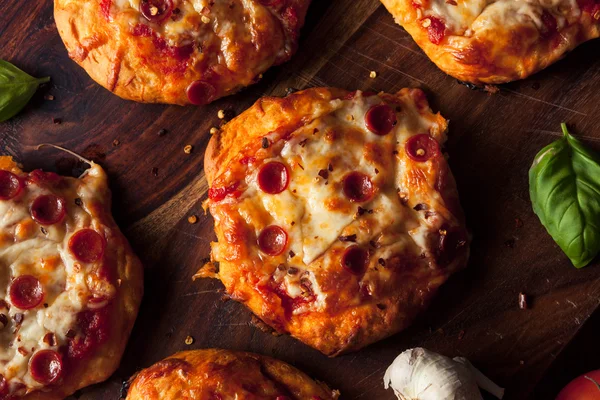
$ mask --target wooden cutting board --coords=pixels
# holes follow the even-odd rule
[[[437,69],[376,0],[315,0],[310,8],[299,51],[290,63],[268,70],[261,82],[236,95],[202,108],[139,104],[122,100],[97,85],[69,58],[56,30],[50,0],[0,0],[0,56],[36,76],[52,76],[52,84],[40,90],[21,115],[0,125],[0,152],[13,155],[29,169],[40,168],[73,174],[82,168],[74,159],[54,150],[34,151],[35,145],[46,142],[62,145],[102,164],[110,174],[115,217],[146,266],[146,295],[120,370],[106,383],[84,390],[81,399],[117,399],[122,380],[137,370],[182,349],[213,347],[252,351],[274,356],[293,364],[342,391],[344,399],[394,399],[392,392],[383,390],[382,375],[395,356],[408,347],[421,346],[449,355],[467,356],[490,377],[507,388],[507,399],[525,399],[556,357],[600,303],[600,268],[597,263],[579,271],[572,267],[533,214],[529,200],[527,171],[537,151],[560,136],[560,122],[567,121],[587,144],[600,149],[600,117],[597,112],[600,96],[600,40],[583,45],[562,61],[527,80],[506,85],[493,95],[468,89]],[[203,173],[203,153],[212,126],[218,126],[217,110],[224,109],[238,114],[263,95],[283,96],[287,87],[300,88],[316,86],[336,86],[344,88],[393,92],[407,86],[424,88],[433,106],[451,120],[448,149],[473,238],[470,268],[452,278],[442,289],[432,307],[410,329],[356,353],[330,359],[291,338],[271,336],[251,326],[251,314],[238,303],[222,301],[221,284],[211,280],[192,281],[192,276],[208,253],[213,234],[211,217],[202,215],[201,202],[206,198],[207,186]],[[530,310],[520,310],[517,303],[520,291],[530,296]],[[190,215],[200,216],[197,224],[187,223]],[[187,156],[182,149],[190,143],[194,151]],[[188,334],[195,339],[191,346],[183,343]],[[378,72],[375,80],[369,77],[370,70]]]

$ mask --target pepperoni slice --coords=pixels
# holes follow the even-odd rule
[[[367,250],[357,245],[354,245],[347,248],[344,253],[342,257],[342,266],[347,270],[353,274],[359,275],[365,272],[369,264],[370,258],[369,254]]]
[[[37,222],[43,225],[51,225],[60,222],[64,218],[66,211],[65,201],[61,198],[54,195],[41,195],[35,199],[31,206],[30,211],[33,219]]]
[[[216,90],[212,84],[202,80],[198,80],[193,82],[187,87],[186,91],[188,99],[192,105],[204,105],[210,103],[213,99],[215,95]]]
[[[374,133],[381,136],[388,134],[393,128],[396,125],[397,121],[396,115],[393,109],[387,104],[381,104],[370,107],[365,116],[365,123],[367,128]]]
[[[9,200],[17,196],[23,189],[24,185],[23,181],[16,175],[8,171],[0,170],[0,200]]]
[[[288,239],[288,235],[284,229],[280,227],[275,225],[271,225],[262,230],[258,238],[258,245],[261,250],[265,253],[271,256],[276,256],[280,254],[285,250],[287,243]]]
[[[432,158],[436,157],[440,154],[440,150],[438,142],[428,134],[420,134],[412,137],[405,143],[405,151],[410,158],[418,162],[425,162]]]
[[[34,380],[42,384],[47,385],[54,383],[61,377],[63,369],[62,357],[56,352],[48,349],[36,352],[31,358],[29,362],[29,371]]]
[[[429,40],[434,44],[438,45],[442,42],[445,37],[445,32],[446,28],[445,23],[440,19],[432,16],[424,19],[422,21],[423,26],[427,28]]]
[[[365,174],[355,171],[346,175],[343,180],[343,190],[345,195],[352,201],[361,203],[370,200],[373,196],[375,191],[374,186],[370,178]]]
[[[286,189],[289,183],[289,174],[286,166],[280,162],[273,161],[267,163],[262,166],[258,174],[258,184],[262,191],[271,194],[276,194],[280,193]]]
[[[26,310],[34,308],[42,302],[44,295],[43,287],[42,286],[38,279],[30,275],[20,275],[11,282],[9,289],[10,302],[19,309]]]
[[[173,5],[172,0],[141,0],[139,5],[139,9],[141,13],[145,18],[151,22],[158,23],[163,21],[170,16],[173,10]]]
[[[93,229],[83,229],[76,232],[70,239],[68,244],[69,249],[76,259],[82,262],[89,263],[97,261],[101,258],[104,252],[105,245],[105,241],[103,237]]]

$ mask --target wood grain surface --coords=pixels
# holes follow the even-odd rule
[[[600,150],[600,117],[597,113],[600,96],[600,40],[582,45],[561,62],[527,80],[502,86],[496,95],[470,90],[438,70],[376,0],[315,0],[309,11],[298,54],[288,63],[267,72],[261,82],[236,95],[202,108],[139,104],[121,100],[93,82],[82,69],[69,59],[54,25],[51,0],[0,0],[0,57],[36,76],[52,76],[51,84],[41,89],[22,113],[6,123],[0,123],[0,152],[13,155],[28,169],[43,168],[73,175],[83,166],[53,149],[35,151],[34,146],[44,142],[59,144],[100,162],[111,177],[115,217],[146,266],[146,295],[120,370],[108,382],[84,390],[76,396],[81,399],[118,399],[121,380],[180,349],[215,347],[251,351],[278,357],[341,390],[344,399],[394,399],[392,392],[383,390],[382,375],[395,356],[408,347],[421,346],[446,354],[465,356],[507,390],[507,400],[531,398],[534,387],[600,303],[600,268],[597,262],[579,271],[572,267],[533,214],[529,200],[527,173],[536,151],[560,136],[560,122],[567,121],[586,144]],[[219,108],[237,115],[262,95],[284,96],[286,88],[325,86],[393,92],[408,86],[424,88],[434,108],[451,120],[447,149],[473,236],[472,256],[467,270],[453,277],[440,291],[432,307],[409,330],[355,353],[331,359],[288,337],[275,337],[252,327],[250,312],[234,301],[223,302],[220,283],[210,280],[192,281],[192,276],[209,252],[209,242],[214,239],[211,216],[204,216],[200,205],[208,190],[201,165],[210,127],[219,125]],[[520,310],[517,303],[520,291],[530,296],[530,309]],[[186,221],[191,214],[200,216],[196,225]],[[187,156],[182,148],[193,144],[193,152]],[[195,339],[191,346],[183,343],[188,334]],[[375,80],[369,77],[370,70],[378,72]]]

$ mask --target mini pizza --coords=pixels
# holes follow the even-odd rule
[[[441,115],[432,113],[421,89],[403,89],[395,95],[351,92],[335,89],[317,88],[296,93],[284,98],[263,98],[211,137],[205,158],[205,171],[210,187],[205,205],[214,218],[217,242],[212,244],[212,262],[201,268],[197,277],[219,277],[231,298],[241,302],[276,331],[290,334],[327,355],[335,355],[360,348],[406,328],[420,310],[425,308],[440,285],[454,272],[465,266],[468,256],[468,239],[454,181],[442,151],[447,123]]]
[[[110,211],[110,195],[105,172],[95,163],[78,179],[36,170],[29,173],[23,173],[10,157],[1,156],[0,164],[0,399],[17,399],[38,400],[61,399],[83,387],[104,380],[114,372],[119,362],[135,319],[142,294],[142,266],[113,220]]]
[[[547,67],[584,42],[600,36],[600,0],[557,0],[553,1],[529,0],[381,0],[394,17],[397,23],[402,25],[434,63],[445,72],[459,80],[480,84],[497,84],[525,78]]]
[[[126,400],[178,400],[182,399],[215,400],[336,400],[340,394],[336,391],[329,389],[325,384],[315,381],[299,370],[279,360],[256,354],[215,349],[180,352],[140,372],[132,378]]]
[[[54,14],[57,27],[71,58],[84,68],[94,80],[120,97],[141,102],[203,105],[221,97],[231,94],[257,81],[270,66],[280,64],[288,60],[296,49],[299,34],[310,0],[54,0]]]

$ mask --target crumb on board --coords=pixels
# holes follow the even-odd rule
[[[190,215],[188,218],[188,222],[191,224],[193,224],[197,223],[198,219],[199,218],[195,215]]]
[[[527,309],[528,307],[528,301],[527,296],[525,293],[521,292],[520,294],[519,292],[518,300],[519,308],[522,309]]]
[[[213,135],[219,132],[219,129],[215,127],[211,127],[210,130],[210,134]]]
[[[194,339],[193,337],[188,335],[185,339],[185,343],[186,345],[190,345],[194,343]]]
[[[217,115],[219,119],[224,119],[225,117],[225,113],[223,109],[222,109],[218,111]]]
[[[377,76],[377,72],[375,71],[370,71],[370,75],[369,73],[370,78],[376,78]]]
[[[193,146],[188,144],[184,148],[184,153],[187,154],[191,154],[193,149]]]

